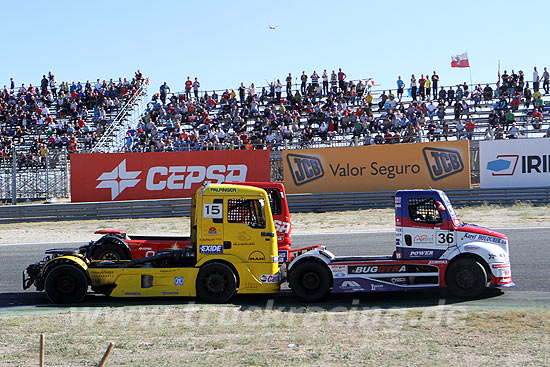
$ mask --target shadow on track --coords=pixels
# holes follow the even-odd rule
[[[240,306],[241,310],[245,311],[251,309],[266,309],[286,311],[303,312],[309,309],[332,311],[345,311],[354,308],[369,309],[409,308],[428,307],[442,305],[458,305],[464,302],[489,299],[501,296],[503,292],[498,289],[487,289],[480,297],[473,299],[462,299],[446,295],[445,290],[363,293],[339,295],[332,295],[319,302],[302,302],[293,297],[289,290],[284,290],[276,295],[236,295],[228,305]],[[80,304],[62,305],[52,304],[43,292],[11,292],[9,293],[0,293],[0,309],[7,308],[28,306],[53,309],[66,309],[71,307],[86,308],[108,307],[115,308],[121,307],[158,306],[181,306],[203,304],[199,299],[186,297],[154,298],[111,298],[103,295],[89,294]]]

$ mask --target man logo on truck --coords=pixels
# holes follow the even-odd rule
[[[423,154],[431,176],[434,181],[439,180],[457,173],[463,171],[464,165],[459,151],[447,149],[439,149],[427,147],[423,149]]]
[[[320,178],[324,176],[324,171],[322,166],[321,161],[318,157],[309,156],[293,154],[287,154],[287,162],[294,182],[296,186],[302,185],[304,184]]]

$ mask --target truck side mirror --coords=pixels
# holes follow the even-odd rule
[[[446,207],[445,206],[442,202],[438,201],[436,201],[437,206],[437,210],[440,212],[442,212],[446,211]]]

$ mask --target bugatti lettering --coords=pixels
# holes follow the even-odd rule
[[[213,183],[219,183],[235,181],[246,181],[246,177],[248,169],[246,165],[240,164],[230,165],[212,165],[207,167],[203,166],[159,166],[151,167],[148,171],[146,181],[146,189],[152,191],[160,191],[165,189],[174,190],[190,189],[193,184],[199,184],[207,180]]]
[[[380,273],[391,273],[406,272],[406,265],[374,265],[372,266],[349,266],[348,273],[351,274],[359,274]]]

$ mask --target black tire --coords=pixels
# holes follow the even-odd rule
[[[86,294],[88,289],[88,283],[86,275],[83,270],[74,265],[65,264],[55,266],[47,274],[45,280],[45,291],[48,298],[54,303],[62,304],[75,303],[82,301]]]
[[[124,260],[132,260],[128,256],[126,252],[122,247],[113,243],[105,243],[100,245],[93,251],[92,258],[95,260],[115,261]]]
[[[226,302],[233,297],[237,290],[236,284],[237,284],[235,273],[229,266],[221,263],[210,263],[201,268],[198,274],[196,282],[196,295],[202,300],[209,303],[222,303]]]
[[[319,301],[326,297],[331,292],[332,276],[330,271],[326,265],[316,261],[304,261],[297,264],[291,269],[289,279],[289,284],[294,295],[301,300],[311,302]]]
[[[465,298],[474,298],[478,296],[486,289],[487,283],[487,273],[482,264],[475,260],[470,258],[462,258],[454,261],[448,267],[446,274],[446,280],[449,292],[456,297]]]

